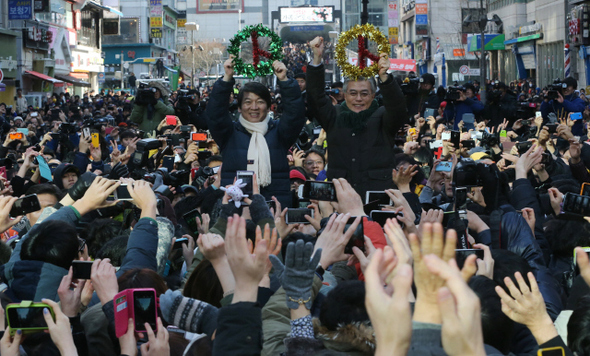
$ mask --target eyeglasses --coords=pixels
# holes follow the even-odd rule
[[[346,93],[350,96],[355,97],[359,96],[364,99],[365,98],[369,97],[370,93],[371,92],[365,91],[360,92],[354,91],[347,91]]]
[[[304,164],[307,166],[320,165],[325,164],[323,163],[325,162],[317,160],[319,161],[306,161]]]
[[[78,252],[83,252],[86,245],[86,240],[81,238],[78,238],[79,242],[79,248]]]

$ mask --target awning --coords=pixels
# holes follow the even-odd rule
[[[80,79],[74,77],[69,75],[58,75],[60,74],[56,75],[56,78],[62,80],[66,82],[71,83],[77,86],[86,87],[90,87],[91,85],[90,83]]]
[[[64,82],[41,73],[34,71],[25,71],[24,74],[26,75],[30,75],[42,80],[48,81],[55,85],[56,87],[60,87],[64,85]]]
[[[164,66],[164,68],[172,73],[176,74],[177,72],[177,70],[175,70],[166,66]]]
[[[544,38],[542,33],[537,33],[535,34],[534,34],[527,36],[520,37],[505,41],[504,43],[505,45],[509,45],[522,42],[540,39]]]

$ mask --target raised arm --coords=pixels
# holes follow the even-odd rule
[[[278,132],[284,147],[289,148],[295,143],[306,121],[305,112],[305,105],[301,96],[301,92],[297,83],[294,79],[287,78],[286,74],[287,70],[283,62],[275,61],[273,64],[274,71],[277,77],[283,100],[283,114],[278,124]]]
[[[234,71],[233,66],[233,55],[225,61],[224,66],[225,73],[224,77],[219,79],[214,85],[204,114],[212,137],[219,146],[221,150],[223,150],[229,138],[232,134],[234,129],[229,111],[229,97],[232,92],[235,81],[233,78]]]
[[[408,123],[408,116],[405,98],[401,89],[396,80],[386,72],[389,68],[389,59],[386,53],[381,53],[379,63],[379,87],[382,93],[384,105],[386,109],[383,120],[383,127],[389,136],[395,137],[399,128]]]
[[[327,133],[334,125],[337,115],[337,111],[330,98],[325,93],[324,87],[325,69],[322,63],[322,59],[324,50],[324,42],[323,38],[318,36],[310,44],[314,55],[313,60],[307,68],[306,77],[307,87],[307,102],[309,109],[313,114]]]

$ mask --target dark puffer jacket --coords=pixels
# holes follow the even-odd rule
[[[379,85],[383,97],[384,107],[380,107],[368,118],[366,129],[358,133],[347,127],[343,127],[340,117],[341,105],[333,105],[330,98],[325,94],[324,85],[324,65],[316,67],[309,66],[307,70],[307,80],[308,102],[312,111],[327,134],[328,151],[330,160],[327,173],[328,181],[337,178],[345,178],[363,198],[366,191],[377,191],[393,188],[392,171],[394,167],[394,140],[400,127],[407,123],[407,115],[406,106],[402,91],[396,81],[390,77],[387,81]]]
[[[288,150],[296,141],[305,123],[305,107],[302,101],[299,86],[295,80],[291,79],[287,81],[278,81],[282,95],[284,112],[280,120],[270,120],[265,138],[269,149],[272,171],[270,185],[261,189],[261,194],[269,201],[273,195],[281,202],[283,207],[291,207],[289,166],[287,158]],[[233,122],[229,109],[229,97],[236,81],[226,82],[220,78],[215,84],[211,93],[205,114],[211,135],[220,148],[223,158],[221,186],[232,184],[238,170],[247,170],[247,156],[251,135],[239,122]]]

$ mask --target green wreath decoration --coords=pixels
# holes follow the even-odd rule
[[[246,26],[246,27],[235,35],[230,41],[231,44],[228,49],[229,53],[235,56],[233,60],[234,69],[237,74],[252,78],[259,76],[265,76],[273,73],[272,63],[276,60],[283,60],[282,45],[282,40],[276,33],[261,24]],[[253,64],[246,64],[239,56],[241,43],[247,40],[250,36],[252,38],[253,50]],[[268,37],[271,41],[269,51],[261,50],[258,45],[258,37]],[[268,60],[261,60],[261,57],[266,57]]]

